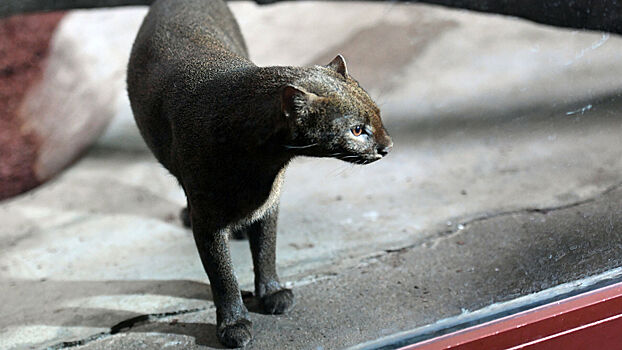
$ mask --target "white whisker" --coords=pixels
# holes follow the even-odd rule
[[[317,143],[312,144],[303,146],[285,145],[282,146],[289,149],[300,149],[309,148],[317,145]]]
[[[350,163],[348,164],[347,164],[343,167],[338,170],[340,170],[339,172],[334,175],[336,176],[340,176],[342,175],[353,168],[354,166],[354,164]]]

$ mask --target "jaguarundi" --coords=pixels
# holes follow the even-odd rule
[[[331,157],[357,164],[367,164],[380,159],[392,149],[392,142],[381,121],[379,108],[348,73],[343,57],[338,56],[326,66],[300,67],[258,67],[249,60],[245,43],[237,23],[224,1],[209,0],[157,0],[152,5],[142,24],[132,49],[128,67],[127,84],[132,109],[141,134],[158,161],[177,178],[187,197],[187,212],[201,260],[209,278],[217,314],[217,337],[227,347],[242,347],[251,340],[251,323],[233,270],[228,244],[230,231],[243,231],[249,239],[255,273],[255,294],[266,314],[282,314],[295,304],[292,291],[281,286],[275,267],[275,240],[280,191],[287,165],[295,156]]]

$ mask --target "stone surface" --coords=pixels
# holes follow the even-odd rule
[[[622,185],[614,190],[591,198],[589,203],[543,213],[520,211],[473,222],[462,229],[438,236],[411,247],[362,259],[357,266],[347,269],[333,268],[334,276],[294,290],[300,299],[290,315],[277,317],[252,313],[256,337],[247,349],[341,349],[401,331],[425,325],[447,317],[464,314],[491,304],[504,301],[605,271],[622,265],[622,209],[619,204],[622,199]],[[112,347],[128,349],[166,347],[174,349],[193,349],[220,348],[213,334],[214,322],[211,310],[159,318],[136,326],[119,335],[103,338],[78,349],[108,349]]]
[[[275,317],[252,313],[256,338],[251,348],[341,348],[531,292],[619,266],[617,241],[622,158],[620,81],[622,42],[618,38],[546,28],[517,20],[470,14],[417,5],[306,3],[262,7],[236,2],[233,7],[248,41],[251,54],[259,64],[304,64],[324,61],[340,51],[326,48],[345,47],[350,70],[380,102],[386,124],[395,141],[394,151],[385,160],[362,168],[332,160],[298,159],[288,168],[279,221],[278,262],[281,275],[297,293],[298,303],[291,315]],[[0,292],[8,301],[1,306],[0,349],[72,345],[74,340],[88,348],[218,347],[214,335],[215,316],[206,281],[190,232],[181,227],[177,215],[185,200],[176,182],[150,155],[134,127],[123,89],[116,89],[115,119],[102,139],[75,166],[37,190],[0,204]],[[116,26],[115,18],[138,24],[144,9],[72,13],[83,27]],[[232,252],[242,288],[252,290],[252,272],[247,242],[232,242]]]

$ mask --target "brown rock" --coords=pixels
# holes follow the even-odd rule
[[[40,145],[40,136],[34,132],[23,128],[25,122],[19,113],[19,108],[29,89],[40,81],[43,75],[43,69],[49,49],[49,45],[55,29],[63,16],[63,12],[12,17],[0,21],[0,199],[4,199],[32,188],[40,183],[34,168]]]

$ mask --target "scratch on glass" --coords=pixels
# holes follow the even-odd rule
[[[567,66],[574,63],[576,60],[580,59],[587,53],[591,51],[595,50],[600,47],[606,43],[610,36],[610,34],[608,33],[603,33],[600,39],[592,44],[591,46],[583,49],[578,53],[576,54],[575,58],[569,61],[565,64]]]
[[[583,114],[587,111],[589,111],[594,106],[591,104],[589,104],[583,107],[572,111],[566,112],[566,115]]]

